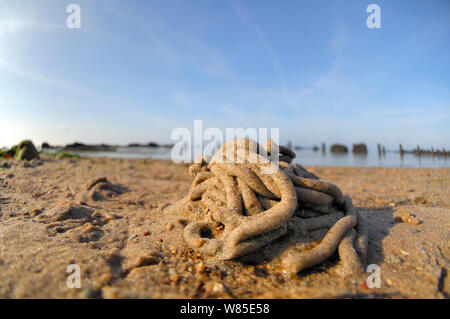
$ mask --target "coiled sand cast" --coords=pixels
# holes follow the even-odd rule
[[[346,274],[360,273],[363,261],[367,252],[367,235],[349,196],[344,196],[337,186],[321,179],[298,164],[291,163],[296,154],[288,148],[275,144],[269,139],[264,148],[251,139],[235,139],[224,144],[209,162],[203,159],[191,165],[189,169],[194,178],[189,194],[185,201],[191,202],[200,202],[207,213],[200,220],[191,222],[185,227],[184,238],[190,247],[202,254],[212,256],[221,260],[235,259],[253,252],[273,242],[289,232],[304,235],[321,228],[328,228],[327,234],[310,250],[300,250],[296,247],[291,247],[282,259],[282,266],[286,272],[293,274],[325,261],[337,250]],[[268,155],[273,159],[274,154],[278,155],[277,161],[268,161]]]

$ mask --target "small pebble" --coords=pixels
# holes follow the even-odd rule
[[[198,238],[194,240],[194,244],[195,248],[198,248],[204,245],[205,244],[205,240],[201,238]]]
[[[414,225],[418,225],[421,223],[420,220],[408,212],[408,210],[404,208],[400,208],[402,209],[399,209],[395,212],[394,217],[395,221],[398,222],[408,223]]]
[[[196,271],[201,274],[203,274],[205,272],[206,268],[206,264],[203,262],[198,263],[195,267]]]
[[[218,283],[218,282],[213,285],[212,292],[217,293],[226,293],[227,291],[226,287],[221,283]]]
[[[138,237],[138,235],[136,234],[134,234],[130,236],[127,240],[128,242]]]
[[[170,281],[174,283],[174,284],[178,284],[180,280],[180,275],[178,274],[174,274],[169,277]]]

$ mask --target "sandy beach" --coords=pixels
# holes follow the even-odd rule
[[[420,169],[333,167],[307,167],[310,171],[340,187],[343,192],[351,196],[369,231],[369,246],[366,264],[379,264],[381,271],[381,288],[369,288],[361,278],[340,275],[342,265],[337,254],[325,262],[292,277],[285,274],[280,266],[279,251],[274,254],[265,254],[263,250],[257,257],[250,260],[219,261],[200,255],[187,246],[183,238],[184,221],[178,216],[169,216],[166,208],[187,195],[192,181],[187,164],[175,164],[170,161],[143,159],[69,158],[59,159],[43,154],[40,160],[26,161],[0,160],[0,298],[448,298],[450,294],[450,281],[448,274],[450,263],[450,169]],[[81,267],[81,288],[68,289],[66,268],[72,263]]]

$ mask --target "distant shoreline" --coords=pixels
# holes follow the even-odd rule
[[[418,147],[412,150],[406,150],[400,145],[399,150],[387,150],[378,143],[378,152],[369,151],[366,144],[362,143],[353,145],[351,149],[343,144],[334,144],[327,148],[324,142],[320,147],[304,147],[296,145],[295,146],[289,145],[297,155],[295,162],[307,166],[332,167],[387,167],[398,168],[402,167],[415,168],[431,168],[450,167],[450,160],[447,159],[449,153],[444,149],[440,150],[434,149],[428,150]],[[173,144],[159,144],[155,142],[150,142],[145,144],[137,143],[130,143],[126,145],[96,144],[87,144],[77,142],[63,146],[55,146],[48,143],[42,143],[38,149],[43,153],[47,153],[62,156],[68,156],[70,152],[77,156],[89,157],[122,158],[142,158],[163,159],[170,160]],[[13,156],[15,152],[14,147],[9,150],[4,150],[0,155],[0,159],[4,153],[5,158]],[[193,161],[195,152],[191,149],[191,161]]]

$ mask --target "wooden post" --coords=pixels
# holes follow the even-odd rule
[[[322,143],[322,154],[325,154],[326,152],[326,147],[325,143]]]
[[[435,148],[431,147],[431,154],[434,159],[434,154],[435,156],[434,152],[434,149]]]
[[[382,150],[383,156],[386,156],[386,150],[384,146],[383,145]]]
[[[399,146],[399,148],[400,156],[403,157],[404,153],[403,148],[401,143]]]
[[[381,157],[381,146],[379,142],[377,145],[378,155],[378,157]]]

